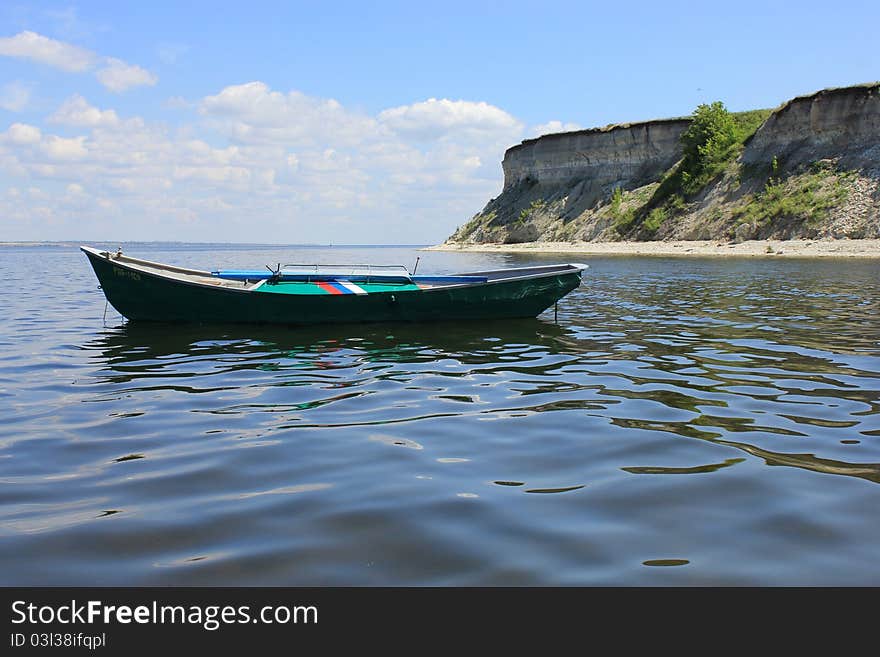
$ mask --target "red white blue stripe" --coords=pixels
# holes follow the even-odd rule
[[[363,295],[368,293],[363,288],[349,281],[340,280],[338,281],[328,281],[316,282],[315,284],[330,294],[336,295],[343,294],[354,294]]]

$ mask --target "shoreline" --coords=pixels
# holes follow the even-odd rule
[[[521,253],[577,253],[593,255],[648,256],[671,256],[766,257],[770,258],[795,257],[880,258],[880,239],[817,239],[813,240],[754,240],[732,243],[715,240],[691,241],[553,242],[535,242],[512,244],[442,244],[420,249],[426,251]]]

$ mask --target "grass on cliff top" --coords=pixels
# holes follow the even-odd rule
[[[767,119],[773,113],[773,109],[760,109],[748,111],[730,113],[736,128],[736,133],[737,141],[741,144],[748,140]]]

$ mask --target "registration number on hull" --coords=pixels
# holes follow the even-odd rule
[[[119,277],[128,278],[136,281],[140,281],[141,277],[139,273],[117,267],[113,267],[113,271],[115,276]]]

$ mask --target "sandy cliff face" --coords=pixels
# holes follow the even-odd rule
[[[679,213],[643,239],[744,239],[774,237],[880,237],[880,83],[830,90],[790,100],[773,112],[747,143],[739,158]],[[503,191],[447,241],[467,243],[587,240],[600,241],[621,239],[620,214],[647,202],[662,177],[681,156],[680,136],[688,126],[688,119],[669,119],[542,136],[509,148],[503,159],[504,181]],[[741,209],[748,203],[768,202],[763,194],[771,174],[787,182],[774,193],[803,194],[803,187],[818,187],[824,210],[802,217],[792,216],[759,222]]]
[[[565,226],[608,197],[615,188],[634,189],[655,179],[676,162],[681,154],[680,138],[690,120],[678,118],[617,125],[581,131],[548,135],[526,141],[507,150],[503,159],[504,187],[501,195],[493,200],[449,240],[473,243],[492,242],[511,243],[561,238],[553,225],[561,223]],[[592,227],[600,232],[606,227]]]
[[[669,119],[640,123],[611,126],[605,128],[547,135],[536,139],[527,140],[507,150],[502,165],[504,172],[504,189],[508,190],[527,180],[546,185],[564,184],[575,178],[588,181],[591,187],[598,189],[609,186],[638,185],[656,178],[680,157],[681,150],[679,138],[690,122],[686,119]]]
[[[824,90],[812,95],[793,99],[775,111],[757,131],[743,154],[742,161],[748,163],[769,161],[774,157],[784,160],[787,167],[827,158],[841,158],[841,165],[847,168],[877,168],[880,164],[878,148],[880,144],[880,88],[876,84]]]

